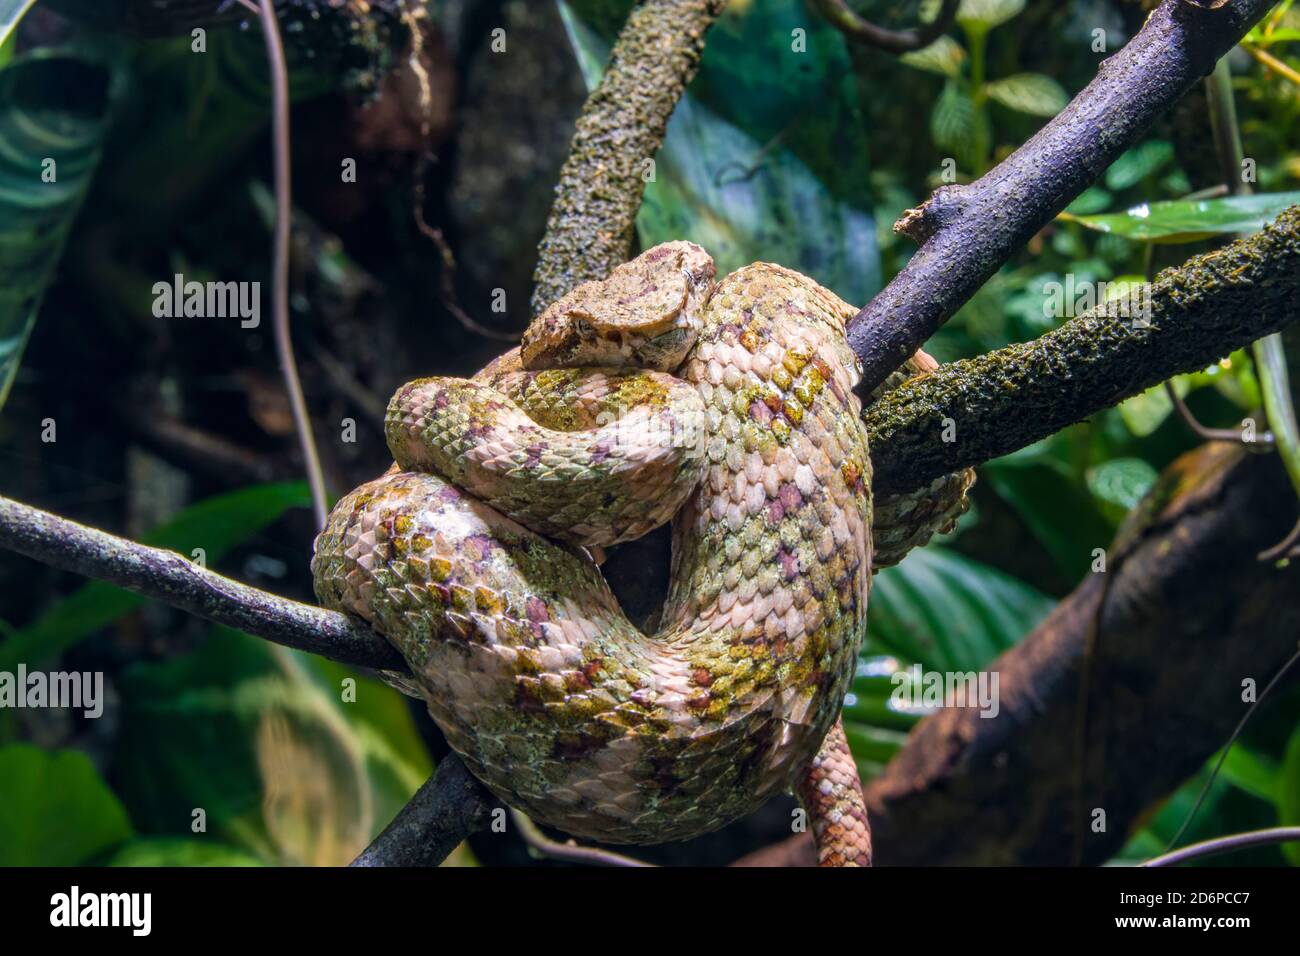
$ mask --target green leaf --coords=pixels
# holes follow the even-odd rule
[[[0,747],[0,858],[0,866],[66,866],[84,864],[103,851],[108,850],[132,836],[132,829],[124,808],[83,753],[72,750],[46,751],[23,742]]]
[[[121,679],[123,710],[117,757],[122,798],[152,834],[189,837],[194,809],[202,809],[213,838],[269,863],[337,865],[348,862],[392,818],[429,774],[431,767],[403,701],[393,689],[341,667],[223,628],[215,628],[213,637],[193,654],[130,669]],[[344,699],[344,678],[355,682],[355,699]]]
[[[1106,190],[1096,186],[1091,186],[1081,194],[1066,208],[1067,212],[1076,215],[1083,215],[1100,212],[1109,206],[1112,200],[1111,194]]]
[[[0,0],[0,47],[4,46],[11,38],[23,17],[37,0]]]
[[[1285,826],[1300,826],[1300,726],[1291,736],[1285,753],[1278,786],[1277,803],[1279,823]],[[1283,846],[1283,852],[1293,865],[1300,865],[1300,843],[1291,842]]]
[[[900,61],[912,67],[951,78],[959,77],[967,55],[963,47],[947,35],[940,37],[924,48],[903,54],[899,57]]]
[[[812,276],[850,302],[864,302],[880,288],[879,257],[866,158],[869,153],[844,37],[819,18],[810,17],[802,0],[775,0],[761,5],[731,7],[713,27],[699,73],[673,114],[636,222],[642,247],[674,238],[699,242],[714,256],[720,275],[757,260],[776,261]],[[582,0],[561,6],[570,39],[589,87],[597,82],[608,55],[611,36],[592,27],[612,19],[599,14],[609,5]],[[802,29],[807,51],[792,51],[791,34]],[[805,108],[814,99],[820,104],[815,111]]]
[[[1281,776],[1281,768],[1276,760],[1245,745],[1239,740],[1230,749],[1220,770],[1221,775],[1235,786],[1263,801],[1274,802],[1278,799]],[[1209,763],[1213,766],[1213,758]]]
[[[37,315],[43,293],[52,280],[65,242],[99,160],[110,107],[111,74],[107,69],[82,57],[37,49],[0,69],[0,408],[4,404]]]
[[[189,560],[195,548],[202,548],[208,566],[279,518],[289,508],[310,506],[310,495],[303,481],[258,485],[210,498],[182,510],[171,521],[142,538],[145,544],[176,551]],[[34,664],[59,655],[85,638],[143,603],[144,598],[101,581],[88,583],[51,607],[12,637],[0,643],[0,670],[12,669],[20,662]]]
[[[1173,405],[1162,383],[1124,401],[1117,407],[1122,419],[1134,436],[1143,437],[1152,434],[1164,421],[1173,410]]]
[[[957,21],[967,29],[973,28],[991,29],[1008,21],[1021,13],[1025,6],[1025,0],[962,0],[957,13]]]
[[[876,575],[869,604],[867,638],[843,711],[845,731],[863,778],[875,776],[902,746],[908,732],[928,711],[895,700],[899,676],[915,663],[926,671],[959,672],[978,671],[1031,630],[1051,608],[1051,601],[1034,589],[1001,572],[942,547],[934,545],[912,552],[903,563]]]
[[[1162,140],[1150,140],[1137,145],[1124,153],[1114,161],[1105,174],[1105,186],[1112,191],[1119,191],[1132,187],[1157,171],[1173,159],[1174,151],[1172,144]]]
[[[962,166],[974,168],[981,162],[981,144],[989,142],[988,115],[976,110],[965,83],[958,80],[950,80],[945,86],[935,103],[931,116],[931,135],[936,145],[944,149],[951,150]]]
[[[1300,202],[1300,191],[1292,191],[1189,201],[1179,200],[1140,204],[1122,213],[1080,216],[1062,214],[1062,218],[1077,222],[1090,229],[1134,240],[1168,243],[1190,242],[1216,235],[1254,232],[1262,228],[1289,207]]]
[[[1087,485],[1092,494],[1101,501],[1119,508],[1125,513],[1135,506],[1150,489],[1158,476],[1156,469],[1144,460],[1136,458],[1114,458],[1086,471]]]
[[[1011,506],[1053,560],[1063,577],[1070,581],[1078,581],[1090,570],[1092,548],[1107,546],[1113,535],[1113,529],[1096,505],[1069,458],[1066,437],[1054,437],[1013,455],[986,464],[980,475],[999,496]]]
[[[132,841],[123,846],[107,861],[106,865],[116,867],[245,867],[263,865],[256,857],[226,845],[194,839],[174,838],[147,838]]]
[[[1005,573],[944,548],[932,546],[915,551],[899,566],[881,571],[874,580],[868,615],[868,632],[878,645],[934,671],[967,671],[980,669],[1004,650],[1016,643],[1049,611],[1053,603],[1042,593]]]
[[[1068,102],[1068,96],[1059,83],[1050,77],[1041,74],[1024,73],[986,83],[984,89],[990,98],[1009,108],[1025,114],[1049,118],[1056,115]]]

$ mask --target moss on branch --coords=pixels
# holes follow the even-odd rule
[[[600,85],[591,94],[578,121],[569,157],[563,168],[539,253],[532,304],[534,314],[582,282],[602,278],[629,257],[636,215],[644,195],[648,165],[662,144],[673,109],[698,68],[706,32],[726,5],[725,0],[646,0],[632,11],[612,52]]]
[[[1118,301],[1096,308],[1037,339],[941,367],[932,374],[892,390],[866,410],[877,494],[917,489],[940,475],[1015,451],[1178,374],[1198,370],[1255,340],[1300,320],[1300,206],[1293,206],[1259,233],[1162,272],[1151,287],[1149,319],[1139,322],[1123,315]],[[955,423],[955,440],[944,441],[945,421]]]

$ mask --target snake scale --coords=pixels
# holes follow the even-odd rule
[[[311,567],[322,605],[362,617],[404,655],[431,715],[471,771],[499,798],[543,823],[574,835],[618,844],[687,839],[738,818],[780,793],[798,789],[809,814],[823,864],[869,864],[870,846],[858,777],[838,718],[864,632],[871,573],[956,520],[971,476],[951,475],[919,493],[877,502],[873,524],[871,467],[856,386],[858,364],[844,337],[845,322],[856,310],[804,275],[760,262],[715,281],[714,261],[697,245],[673,241],[648,250],[601,281],[582,285],[538,315],[515,348],[471,379],[429,378],[406,384],[393,397],[384,422],[394,468],[339,500],[317,542]],[[589,549],[630,540],[672,520],[673,554],[669,592],[652,631],[640,631],[624,616]],[[882,390],[934,365],[920,352]]]

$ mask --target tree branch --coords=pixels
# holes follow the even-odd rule
[[[1191,89],[1276,1],[1272,0],[1232,0],[1210,10],[1186,0],[1164,0],[1126,47],[1102,63],[1095,79],[1059,114],[1003,162],[973,184],[942,186],[920,207],[907,213],[894,228],[922,243],[907,265],[849,324],[849,340],[865,366],[861,393],[869,393],[947,321],[1010,257],[1142,136],[1157,118]]]
[[[1105,642],[1094,664],[1085,773],[1086,862],[1102,863],[1121,847],[1141,815],[1179,786],[1222,746],[1249,705],[1243,702],[1243,681],[1249,677],[1261,689],[1294,653],[1300,626],[1300,562],[1279,569],[1256,562],[1257,551],[1278,537],[1279,526],[1294,507],[1293,495],[1276,458],[1253,455],[1236,445],[1204,445],[1172,463],[1108,549],[1106,574],[1092,574],[1024,640],[988,666],[1000,675],[1000,711],[988,720],[972,709],[948,708],[918,724],[900,753],[866,789],[881,864],[1069,864],[1076,837],[1074,750],[1078,693],[1085,648],[1108,574],[1112,579],[1098,626]],[[1105,832],[1091,830],[1095,808],[1105,810]]]
[[[492,797],[470,773],[456,754],[449,754],[440,761],[435,773],[416,793],[371,845],[352,862],[353,867],[403,866],[408,867],[437,866],[469,835],[484,826],[495,803]]]
[[[813,0],[814,4],[824,18],[850,39],[895,54],[899,54],[924,48],[934,41],[950,27],[954,22],[961,0],[943,0],[943,5],[932,21],[913,30],[894,30],[882,27],[866,19],[853,10],[846,0]]]
[[[570,153],[562,170],[534,272],[533,314],[585,281],[602,278],[629,258],[636,216],[646,186],[646,166],[662,145],[670,115],[698,67],[707,30],[726,7],[726,0],[645,0],[632,11],[618,38],[599,86],[590,95],[577,122]]]
[[[942,365],[937,371],[888,392],[865,410],[874,470],[873,487],[877,495],[919,489],[938,476],[1017,450],[1179,373],[1200,370],[1227,354],[1300,319],[1300,206],[1292,206],[1263,231],[1161,273],[1151,288],[1150,319],[1139,323],[1119,315],[1120,302],[1097,308],[1029,343],[1018,344],[971,359]],[[955,441],[941,440],[946,419],[955,423]]]
[[[384,638],[351,617],[280,597],[245,585],[197,565],[174,552],[142,545],[66,519],[4,497],[0,497],[0,546],[56,567],[102,580],[217,623],[223,624],[292,648],[311,652],[345,664],[405,672],[407,667],[400,655]]]

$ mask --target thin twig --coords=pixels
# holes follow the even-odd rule
[[[814,0],[814,4],[825,18],[843,34],[851,39],[893,54],[900,54],[921,49],[932,43],[952,25],[960,5],[960,0],[944,0],[943,6],[933,21],[911,30],[894,30],[882,27],[868,20],[849,7],[847,0]]]
[[[1162,867],[1257,846],[1272,845],[1288,842],[1300,841],[1300,826],[1290,826],[1250,831],[1207,841],[1189,846],[1142,863],[1142,867]]]
[[[1300,650],[1287,660],[1266,686],[1239,721],[1223,748],[1215,765],[1189,813],[1167,845],[1167,850],[1172,850],[1194,819],[1207,796],[1231,748],[1239,737],[1250,718],[1286,674],[1300,659]]]
[[[526,815],[512,808],[511,815],[525,843],[541,856],[564,861],[598,866],[621,867],[651,867],[655,865],[616,852],[590,847],[579,846],[573,841],[562,843],[551,839]]]
[[[1277,544],[1259,553],[1258,558],[1261,562],[1269,563],[1289,558],[1300,557],[1300,519],[1283,540]]]
[[[432,226],[427,222],[424,212],[424,171],[429,161],[427,152],[417,165],[415,176],[413,214],[418,230],[434,244],[441,260],[439,274],[441,295],[444,308],[468,331],[488,339],[515,344],[519,341],[521,333],[500,331],[483,325],[471,317],[459,304],[454,281],[457,266],[454,254],[441,229]]]
[[[1091,691],[1100,656],[1102,621],[1113,582],[1118,577],[1127,554],[1116,554],[1113,560],[1113,566],[1106,569],[1096,608],[1090,617],[1083,648],[1083,655],[1080,667],[1075,725],[1074,834],[1074,847],[1071,865],[1078,867],[1084,864],[1087,827],[1085,805],[1085,795],[1087,780],[1087,748]],[[1100,753],[1104,768],[1104,749]],[[1104,738],[1099,745],[1104,747]]]
[[[1253,58],[1267,69],[1294,84],[1300,85],[1300,73],[1278,58],[1251,43],[1243,42],[1241,45]]]
[[[328,509],[328,501],[324,478],[299,377],[290,334],[288,295],[291,204],[289,99],[287,67],[273,0],[262,0],[258,6],[267,53],[272,89],[272,125],[276,214],[273,241],[273,323],[276,348],[310,487],[317,528],[324,528]]]
[[[1275,332],[1252,343],[1251,351],[1260,385],[1269,438],[1276,449],[1296,493],[1300,498],[1300,429],[1291,395],[1285,350],[1281,334]],[[1233,195],[1249,195],[1254,191],[1243,175],[1244,149],[1235,103],[1228,60],[1225,56],[1206,80],[1207,104],[1223,182]],[[1288,552],[1300,531],[1299,523],[1296,529],[1278,544],[1261,552],[1260,560],[1269,561]]]

